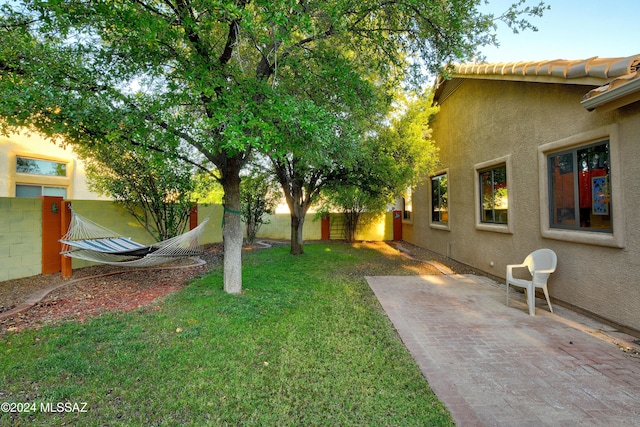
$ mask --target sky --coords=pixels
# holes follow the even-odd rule
[[[585,59],[597,56],[603,58],[625,57],[640,54],[640,43],[637,38],[638,20],[640,13],[640,0],[543,0],[552,8],[545,11],[544,16],[527,19],[539,29],[536,33],[529,30],[515,34],[505,24],[499,23],[497,33],[500,47],[484,47],[479,50],[486,56],[486,62],[535,61],[561,59]],[[489,12],[499,15],[517,0],[489,0],[489,5],[482,8],[482,12]],[[541,0],[528,0],[527,4],[536,5]]]

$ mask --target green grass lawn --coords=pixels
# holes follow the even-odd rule
[[[67,322],[51,327],[0,335],[0,402],[28,403],[32,412],[18,414],[0,413],[0,425],[72,425],[95,426],[205,425],[278,426],[298,425],[423,426],[453,425],[451,417],[431,391],[365,281],[364,274],[409,274],[412,262],[379,246],[331,244],[306,245],[304,256],[292,257],[285,246],[245,254],[242,295],[227,295],[222,289],[222,274],[219,268],[152,308],[101,316],[85,323]],[[59,409],[83,410],[87,412],[52,412]],[[66,409],[55,405],[68,401]]]

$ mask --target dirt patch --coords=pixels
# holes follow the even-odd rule
[[[127,269],[122,267],[103,265],[84,268],[74,271],[73,278],[63,278],[60,274],[42,275],[0,282],[0,314],[9,311],[45,289],[61,285],[29,309],[0,320],[0,334],[9,331],[18,331],[26,328],[37,327],[63,320],[72,320],[83,321],[93,316],[112,311],[127,311],[148,305],[159,299],[184,287],[189,280],[206,272],[220,263],[222,251],[219,245],[208,246],[201,259],[207,261],[205,265],[182,268],[194,264],[194,260],[184,260],[166,265],[162,268],[140,269]]]

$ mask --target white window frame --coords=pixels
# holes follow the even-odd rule
[[[513,192],[512,165],[511,155],[506,156],[479,163],[474,165],[474,200],[475,222],[475,229],[480,230],[501,233],[514,234],[513,207]],[[479,175],[481,171],[503,165],[503,163],[506,167],[508,215],[507,224],[498,224],[482,222],[480,183]]]
[[[625,248],[625,226],[623,207],[622,167],[619,147],[620,143],[618,126],[616,124],[582,133],[538,146],[539,187],[540,201],[540,219],[541,235],[546,238],[579,243],[610,247]],[[612,198],[611,204],[612,226],[612,233],[605,233],[582,230],[551,228],[549,208],[549,186],[548,155],[565,150],[589,145],[606,139],[609,139],[610,165],[610,182]]]
[[[451,203],[448,203],[447,209],[448,213],[449,219],[446,223],[438,222],[434,222],[432,217],[433,209],[433,196],[432,179],[436,177],[445,175],[447,178],[447,197],[450,201],[450,177],[449,168],[447,168],[438,171],[429,177],[429,223],[431,228],[443,230],[450,231],[451,217]]]
[[[35,198],[44,196],[45,188],[51,188],[62,189],[66,192],[63,198],[67,199],[68,193],[69,191],[67,186],[59,185],[37,184],[15,183],[15,197],[17,197],[18,190],[18,186],[25,186],[37,188],[40,188],[40,195]]]

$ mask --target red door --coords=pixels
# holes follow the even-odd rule
[[[402,240],[402,211],[398,210],[397,211],[393,211],[393,240],[396,241]]]
[[[61,219],[62,211],[64,207],[62,197],[44,196],[42,198],[42,274],[49,274],[56,273],[61,271],[61,255],[60,257],[61,245],[58,240],[62,237],[61,228],[62,224]]]
[[[330,217],[331,216],[327,215],[324,217],[322,217],[321,222],[321,239],[324,240],[330,240]]]

